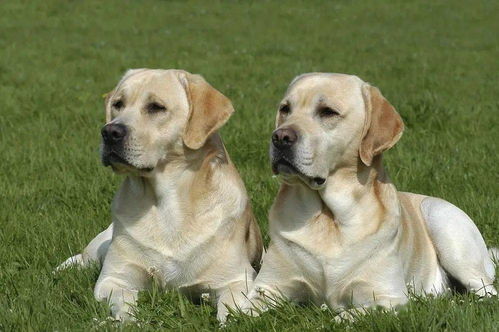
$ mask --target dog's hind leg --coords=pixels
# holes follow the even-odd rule
[[[83,251],[82,254],[78,254],[69,258],[57,267],[56,271],[62,270],[72,266],[78,266],[85,267],[91,264],[95,264],[102,265],[102,263],[108,250],[109,246],[111,242],[113,230],[113,224],[111,224],[106,230],[98,234],[87,246]]]
[[[478,229],[471,219],[461,210],[452,204],[441,199],[430,197],[426,197],[421,204],[421,211],[426,221],[429,233],[436,250],[439,261],[444,270],[469,290],[481,296],[497,295],[497,292],[493,285],[495,277],[495,266],[488,251],[483,238]]]

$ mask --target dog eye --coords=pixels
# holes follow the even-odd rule
[[[290,108],[288,104],[283,104],[285,105],[281,105],[279,109],[279,112],[283,114],[287,114],[286,115],[290,113],[291,112]]]
[[[327,117],[331,117],[339,115],[339,112],[338,112],[333,109],[329,107],[321,107],[318,112],[319,116],[327,118]]]
[[[148,112],[153,113],[157,112],[166,111],[166,107],[160,104],[154,102],[149,104],[148,103],[147,108]]]
[[[115,101],[112,105],[113,108],[120,109],[123,107],[123,102],[120,100],[116,100],[118,101]]]

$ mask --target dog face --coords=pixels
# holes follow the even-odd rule
[[[395,144],[403,131],[403,123],[397,112],[376,89],[355,76],[340,74],[313,73],[299,76],[291,83],[279,107],[276,120],[277,129],[273,132],[270,151],[272,166],[274,173],[282,175],[284,181],[288,182],[303,181],[313,189],[320,189],[324,187],[329,174],[339,167],[357,166],[359,159],[369,167],[374,157]]]
[[[101,129],[102,141],[101,154],[104,165],[110,165],[116,171],[122,173],[131,171],[145,175],[153,171],[160,163],[169,161],[201,148],[208,137],[225,123],[233,112],[233,107],[228,99],[212,87],[200,76],[177,70],[160,70],[138,69],[128,71],[113,91],[106,97],[106,116],[107,124]]]

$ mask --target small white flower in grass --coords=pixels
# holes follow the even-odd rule
[[[260,296],[264,296],[265,295],[265,291],[262,287],[258,287],[257,289],[256,287],[256,291]]]
[[[204,302],[208,302],[210,299],[210,294],[208,293],[203,293],[201,294],[201,298]]]
[[[156,266],[151,266],[147,268],[147,273],[152,277],[153,277],[157,274],[158,270]]]
[[[329,308],[328,307],[324,302],[320,307],[321,311],[328,311]]]

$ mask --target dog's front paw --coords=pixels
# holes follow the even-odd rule
[[[483,287],[476,289],[472,289],[472,291],[480,297],[482,298],[487,297],[493,297],[498,295],[497,291],[493,285],[484,285]]]
[[[353,308],[355,309],[351,309],[342,311],[334,317],[335,322],[340,323],[350,323],[355,321],[356,320],[361,316],[366,314],[366,309],[360,308]]]
[[[246,299],[246,301],[241,305],[240,310],[243,314],[254,317],[258,317],[262,312],[266,311],[267,308],[258,299],[254,299],[252,300]]]
[[[352,314],[347,310],[341,312],[334,317],[334,321],[338,323],[351,322],[355,321],[354,320],[354,318]]]
[[[118,321],[124,323],[130,322],[134,322],[137,320],[135,316],[130,313],[129,311],[123,310],[112,310],[112,315],[116,321]]]

